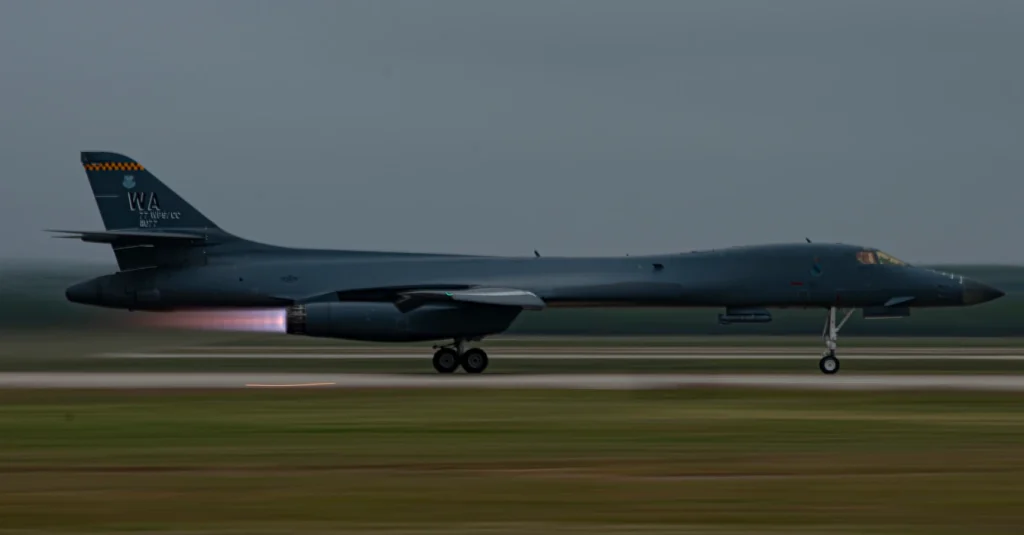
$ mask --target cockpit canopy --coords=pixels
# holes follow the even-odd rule
[[[857,253],[857,259],[860,264],[878,264],[904,266],[910,265],[905,262],[893,256],[878,250],[862,250]]]

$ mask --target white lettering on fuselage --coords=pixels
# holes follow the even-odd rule
[[[956,280],[962,286],[964,283],[964,277],[961,275],[957,275],[952,273],[944,272],[936,270],[928,270],[935,273],[946,276],[952,280]]]

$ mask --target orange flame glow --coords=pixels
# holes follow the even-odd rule
[[[147,327],[217,331],[254,332],[285,333],[285,311],[281,309],[241,309],[239,310],[206,310],[154,313],[147,314],[139,319],[139,323]]]

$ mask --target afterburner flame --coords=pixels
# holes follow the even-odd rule
[[[251,332],[285,333],[285,309],[241,309],[239,310],[207,310],[183,311],[160,313],[149,313],[139,318],[140,323],[148,327],[218,331]]]

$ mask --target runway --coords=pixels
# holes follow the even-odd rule
[[[547,352],[504,352],[500,350],[488,351],[491,360],[625,360],[629,359],[662,360],[802,360],[816,361],[821,358],[820,350],[811,349],[780,352],[769,351],[749,352],[705,352],[624,350],[614,351],[595,351],[585,348],[574,348],[572,352],[553,351]],[[132,359],[255,359],[288,360],[302,359],[319,360],[410,360],[429,359],[432,353],[428,350],[420,352],[311,352],[293,351],[285,353],[279,352],[239,352],[233,351],[211,352],[127,352],[101,353],[93,356],[101,358]],[[973,360],[1024,361],[1024,351],[1015,348],[1011,351],[995,351],[987,352],[983,349],[976,349],[972,352],[939,351],[923,352],[892,352],[878,353],[840,352],[840,360]]]
[[[258,388],[356,388],[569,389],[635,390],[697,388],[706,387],[740,387],[811,390],[907,390],[920,389],[1024,391],[1024,375],[875,375],[771,374],[498,374],[467,375],[462,373],[450,375],[417,374],[251,373],[230,372],[214,373],[13,372],[0,374],[0,388],[73,389],[235,389]]]
[[[159,352],[125,352],[94,354],[87,359],[185,359],[194,360],[244,359],[288,361],[309,360],[406,360],[423,362],[422,373],[315,371],[304,373],[272,370],[250,371],[117,371],[73,372],[53,371],[0,373],[0,388],[224,389],[265,388],[409,388],[600,389],[628,390],[734,387],[818,390],[871,390],[942,389],[1024,391],[1024,374],[907,374],[851,371],[829,376],[817,372],[818,353],[810,348],[616,348],[537,348],[493,349],[491,363],[516,360],[535,361],[576,361],[575,369],[559,373],[499,373],[439,375],[429,371],[430,351],[384,351],[321,347],[302,349],[239,347],[192,347]],[[808,361],[807,372],[735,373],[736,369],[697,373],[682,371],[617,373],[606,364],[601,371],[589,372],[583,362],[612,360],[707,361],[719,360]],[[840,353],[843,361],[873,360],[926,361],[1024,361],[1024,349],[1005,348],[951,348],[947,352],[937,348],[885,348],[880,352]]]

